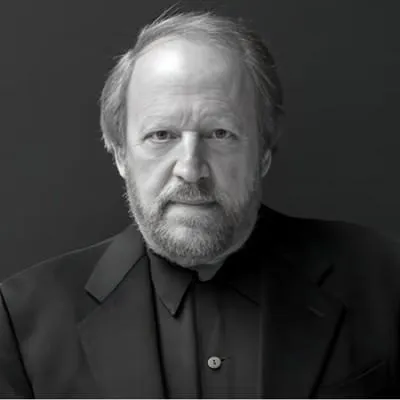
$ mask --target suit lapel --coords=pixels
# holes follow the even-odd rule
[[[114,240],[96,267],[86,286],[87,290],[99,303],[95,310],[78,325],[82,344],[87,356],[89,364],[98,382],[99,386],[103,388],[105,397],[142,398],[159,398],[164,396],[163,389],[162,374],[158,350],[157,332],[154,314],[152,290],[147,258],[144,251],[144,247],[138,232],[131,226]]]
[[[306,398],[312,396],[313,388],[317,385],[338,333],[344,313],[344,307],[339,301],[326,295],[314,283],[287,267],[281,262],[275,262],[274,267],[266,270],[263,304],[263,327],[264,341],[262,345],[261,392],[266,397],[273,397]]]
[[[268,237],[262,238],[263,245],[257,243],[258,249],[264,249],[262,273],[263,288],[262,293],[262,327],[263,339],[261,348],[260,391],[263,397],[307,398],[312,397],[335,345],[335,341],[341,328],[345,309],[342,302],[319,287],[334,269],[334,259],[329,248],[324,245],[322,240],[298,220],[273,213],[267,220],[269,225],[260,230],[274,232]],[[262,250],[257,259],[262,257]],[[266,257],[266,249],[270,249]]]

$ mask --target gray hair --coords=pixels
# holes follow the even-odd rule
[[[100,121],[105,148],[112,153],[117,152],[124,154],[126,145],[126,100],[127,90],[135,63],[143,51],[156,41],[160,39],[181,37],[191,40],[206,40],[209,44],[223,47],[236,53],[250,76],[256,92],[256,107],[262,150],[275,150],[280,130],[278,124],[279,118],[283,113],[282,103],[283,99],[281,86],[273,58],[260,36],[243,25],[242,20],[219,16],[209,11],[205,12],[199,12],[191,11],[178,13],[171,16],[163,14],[150,24],[145,26],[139,33],[135,46],[122,55],[107,79],[100,98],[101,116]]]

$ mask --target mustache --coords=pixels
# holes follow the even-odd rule
[[[175,187],[168,190],[163,194],[161,199],[162,203],[175,202],[195,201],[198,202],[215,202],[216,200],[215,196],[211,193],[210,189],[203,185],[193,184],[182,184],[178,187]]]

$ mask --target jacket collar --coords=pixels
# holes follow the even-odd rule
[[[114,291],[131,269],[145,254],[145,248],[142,236],[135,225],[131,224],[123,231],[116,236],[96,265],[85,287],[86,291],[100,302],[106,299],[108,295]]]

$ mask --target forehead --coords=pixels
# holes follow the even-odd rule
[[[253,88],[249,76],[236,55],[227,49],[217,48],[206,43],[196,43],[183,39],[171,39],[169,40],[160,40],[140,55],[133,70],[127,93],[129,112],[135,110],[139,112],[144,107],[150,107],[176,100],[183,99],[189,102],[202,99],[232,108],[242,108],[244,104],[252,103],[253,97]]]

